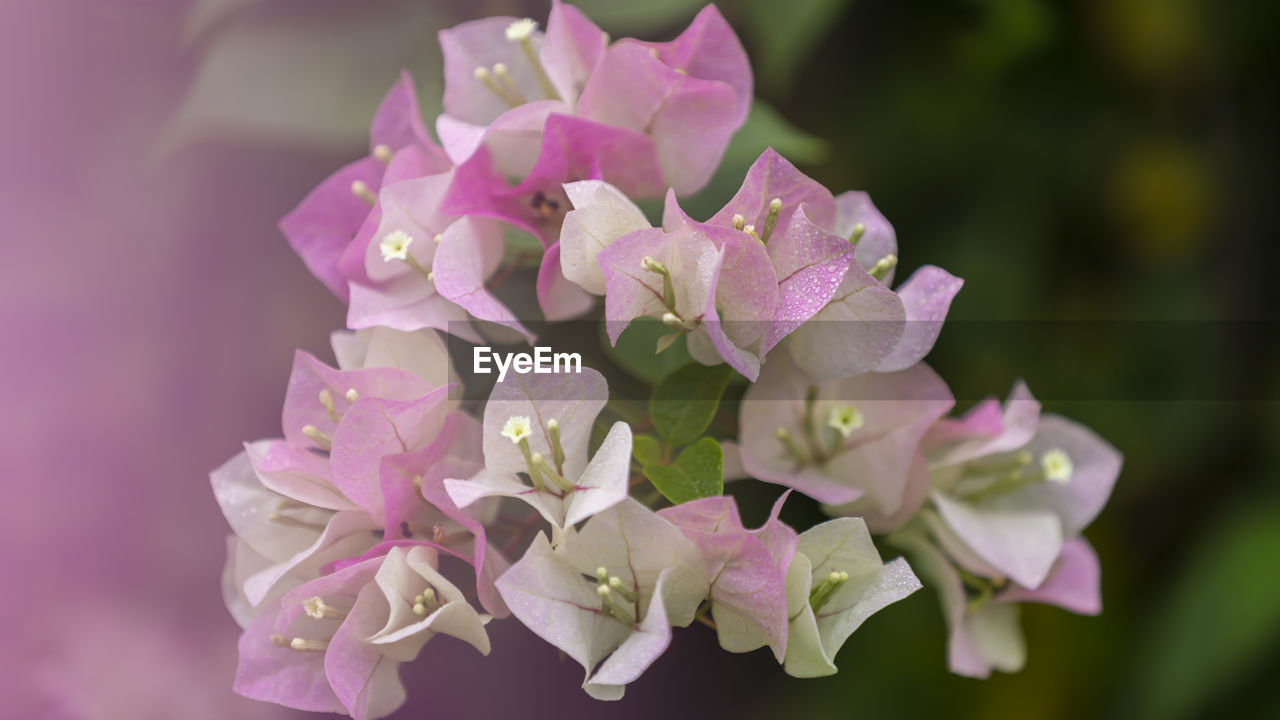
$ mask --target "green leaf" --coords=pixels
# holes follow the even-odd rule
[[[661,447],[657,438],[647,434],[636,434],[633,439],[633,456],[642,466],[657,465],[661,463]]]
[[[1280,637],[1280,574],[1273,572],[1275,558],[1280,551],[1280,523],[1276,522],[1277,502],[1261,501],[1244,506],[1219,526],[1216,533],[1196,544],[1197,550],[1184,569],[1180,580],[1165,594],[1169,603],[1150,614],[1145,640],[1133,666],[1138,673],[1132,688],[1130,717],[1175,719],[1204,716],[1241,681],[1266,663]]]
[[[660,354],[654,355],[658,340],[671,332],[669,328],[656,319],[640,318],[630,324],[620,337],[616,346],[610,346],[605,331],[605,323],[599,323],[603,348],[610,359],[629,374],[651,386],[674,370],[692,361],[684,343],[676,342]]]
[[[657,433],[673,447],[690,443],[705,431],[717,411],[722,394],[732,373],[728,365],[706,366],[694,362],[679,368],[662,379],[655,388],[650,400],[650,414]]]
[[[671,465],[644,465],[643,472],[645,476],[663,496],[676,505],[701,498],[723,494],[723,459],[721,446],[714,438],[703,437],[683,450]]]

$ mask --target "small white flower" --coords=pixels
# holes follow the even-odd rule
[[[532,432],[529,418],[524,416],[512,416],[506,421],[500,434],[504,437],[509,438],[513,444],[517,444],[522,440],[531,436]]]
[[[408,256],[408,250],[414,239],[411,235],[401,230],[396,230],[385,235],[379,244],[383,260],[389,262],[393,260],[406,260]]]
[[[862,427],[865,422],[864,415],[853,405],[838,405],[831,408],[827,425],[834,428],[840,432],[842,436],[847,438],[853,431]]]
[[[511,42],[521,42],[530,37],[533,32],[537,29],[537,22],[529,18],[524,18],[512,22],[506,29],[505,34],[506,39]]]
[[[1041,458],[1041,465],[1047,480],[1056,483],[1065,484],[1071,479],[1073,472],[1073,464],[1068,454],[1063,449],[1055,448],[1046,452]]]

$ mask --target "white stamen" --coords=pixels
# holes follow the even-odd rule
[[[506,39],[511,42],[520,42],[530,37],[537,28],[539,23],[530,18],[524,18],[512,22],[506,29],[505,34]]]
[[[500,434],[509,439],[515,444],[519,444],[520,441],[531,436],[532,432],[531,423],[528,417],[524,416],[513,416],[508,418]]]
[[[372,205],[376,203],[377,197],[363,180],[354,180],[351,185],[351,191],[353,195],[362,199],[369,204]]]
[[[313,425],[306,425],[301,430],[302,434],[314,442],[323,449],[328,450],[332,444],[332,439]]]
[[[296,651],[313,652],[325,651],[330,643],[326,640],[309,640],[301,638],[293,638],[290,642],[290,648]]]
[[[415,238],[402,230],[395,230],[384,236],[379,245],[383,260],[389,262],[393,260],[406,260],[408,256],[408,249]]]
[[[315,619],[323,619],[325,618],[338,619],[346,617],[346,613],[332,606],[328,606],[320,596],[313,596],[303,602],[304,609],[307,615]]]
[[[1041,458],[1041,465],[1047,481],[1063,484],[1068,483],[1073,475],[1074,467],[1069,455],[1063,450],[1059,448],[1055,448],[1046,452]]]
[[[372,151],[372,155],[383,163],[389,163],[393,156],[393,152],[391,148],[384,144],[377,144]]]
[[[438,245],[443,241],[443,235],[438,233],[433,238],[433,244]]]
[[[348,403],[355,403],[359,399],[359,395],[357,391],[353,388],[349,388],[345,393],[345,397]]]

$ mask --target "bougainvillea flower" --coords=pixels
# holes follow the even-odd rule
[[[465,508],[484,498],[497,496],[514,497],[529,504],[557,529],[567,528],[622,501],[627,496],[632,438],[629,426],[623,422],[615,423],[594,456],[588,461],[588,443],[593,422],[608,400],[608,389],[602,374],[585,367],[581,373],[511,374],[496,384],[483,413],[485,469],[469,479],[445,479],[445,489],[458,507]],[[526,475],[529,485],[519,476]]]
[[[797,546],[796,532],[777,518],[786,497],[785,493],[776,503],[768,520],[759,529],[749,530],[743,526],[734,498],[727,496],[716,496],[685,503],[659,511],[659,515],[674,524],[696,545],[704,560],[710,583],[711,612],[721,647],[731,652],[748,652],[767,645],[781,664],[787,652],[788,605],[786,584],[788,569]]]
[[[1085,427],[1060,416],[1039,416],[1039,406],[1023,384],[1017,385],[995,425],[994,399],[977,406],[961,421],[949,421],[925,439],[924,449],[929,458],[930,502],[937,512],[930,527],[936,540],[959,565],[971,573],[1006,578],[1025,588],[1037,588],[1044,582],[1066,541],[1079,535],[1103,507],[1119,474],[1123,459],[1118,451]]]
[[[793,356],[804,369],[819,379],[836,379],[870,371],[888,372],[905,369],[919,362],[933,346],[951,301],[963,282],[938,268],[925,266],[895,292],[889,288],[897,261],[894,231],[864,193],[847,192],[837,198],[770,148],[765,150],[748,171],[740,190],[708,223],[733,226],[754,235],[768,248],[779,282],[780,299],[776,316],[762,350],[766,352],[790,333]]]
[[[336,510],[320,507],[268,488],[254,469],[251,458],[264,456],[268,450],[266,442],[251,445],[211,473],[210,477],[215,497],[237,538],[229,549],[224,589],[229,605],[237,609],[237,620],[243,624],[254,617],[264,601],[307,579],[317,577],[322,566],[329,562],[362,553],[373,545],[377,538],[371,532],[379,526],[364,513],[354,509]],[[322,491],[331,496],[335,495],[328,487]]]
[[[731,135],[745,122],[752,99],[752,74],[747,56],[734,32],[714,5],[708,5],[698,14],[687,29],[675,40],[664,43],[649,43],[623,38],[606,49],[586,82],[577,105],[577,113],[591,120],[643,133],[652,139],[665,184],[681,194],[692,193],[704,186],[720,162]]]
[[[281,597],[275,612],[262,614],[242,635],[234,690],[242,695],[305,710],[346,713],[359,720],[384,717],[404,703],[405,692],[397,673],[399,663],[413,659],[433,634],[451,634],[487,654],[490,647],[483,626],[485,620],[466,603],[460,591],[434,569],[435,553],[425,548],[392,548],[387,555],[358,563],[296,587]]]
[[[353,370],[377,368],[394,368],[406,371],[424,379],[433,386],[456,384],[460,381],[449,357],[446,345],[437,332],[429,329],[407,332],[380,326],[357,331],[339,330],[331,334],[330,341],[339,370]]]
[[[544,36],[533,20],[510,17],[492,17],[465,23],[438,33],[444,57],[445,84],[444,113],[437,121],[437,130],[450,157],[459,165],[469,160],[481,144],[489,146],[502,173],[520,178],[529,172],[538,154],[543,127],[550,113],[572,114],[577,97],[607,44],[607,36],[577,9],[554,0]]]
[[[888,372],[906,369],[921,361],[934,346],[953,299],[964,281],[935,266],[923,266],[893,292],[888,291],[897,261],[896,240],[891,227],[863,193],[846,193],[837,198],[836,236],[856,239],[855,259],[830,302],[792,335],[790,342],[795,361],[813,376],[824,379],[850,376],[867,371]]]
[[[919,533],[907,532],[894,540],[908,552],[916,569],[938,593],[949,630],[948,663],[951,671],[964,676],[986,678],[993,669],[1005,672],[1017,672],[1024,666],[1026,657],[1025,640],[1019,624],[1019,603],[1032,602],[1054,605],[1078,614],[1095,615],[1101,611],[1100,570],[1096,553],[1085,539],[1075,538],[1067,542],[1046,579],[1038,588],[1029,589],[1003,579],[972,574],[954,565],[944,552]]]
[[[538,535],[523,557],[498,580],[498,587],[514,616],[538,635],[584,666],[584,688],[594,699],[620,700],[627,684],[638,678],[670,644],[672,626],[690,625],[709,588],[703,558],[694,545],[676,527],[630,497],[589,519],[580,532],[569,529],[554,550],[544,535]]]
[[[342,168],[320,184],[292,211],[281,220],[280,229],[311,272],[344,302],[349,296],[347,281],[337,266],[339,259],[370,212],[371,200],[382,186],[393,157],[404,150],[403,165],[414,165],[414,172],[425,174],[441,172],[449,168],[449,162],[442,149],[432,142],[423,125],[411,77],[403,70],[401,77],[391,88],[377,109],[370,130],[370,154]]]
[[[778,309],[778,283],[772,263],[765,248],[755,238],[731,227],[699,223],[687,220],[669,192],[667,217],[675,213],[682,219],[667,223],[668,227],[639,229],[614,239],[598,235],[600,249],[584,247],[591,240],[575,232],[572,242],[579,257],[594,251],[605,282],[606,308],[606,330],[613,344],[633,319],[644,316],[659,318],[676,332],[688,335],[690,353],[702,364],[727,363],[752,380],[758,377],[763,345]],[[596,226],[602,231],[621,229],[621,224]],[[603,213],[617,203],[605,196]]]
[[[857,501],[856,512],[872,523],[914,511],[924,497],[909,497],[909,476],[920,461],[920,441],[931,424],[953,407],[954,400],[944,381],[923,363],[901,372],[866,374],[843,380],[818,382],[801,371],[782,354],[766,365],[759,382],[747,389],[740,412],[740,447],[744,467],[753,477],[794,488],[824,503],[838,505]]]
[[[651,227],[644,214],[627,195],[611,184],[598,180],[585,180],[564,184],[564,191],[573,208],[565,216],[559,238],[560,260],[563,276],[587,292],[596,295],[605,295],[606,281],[596,256],[617,239],[632,232]]]
[[[513,328],[532,338],[511,312],[484,285],[501,262],[504,249],[499,222],[480,216],[459,217],[444,208],[445,200],[457,182],[470,182],[470,176],[451,171],[390,184],[378,193],[376,206],[339,262],[351,285],[348,326],[356,329],[381,325],[405,331],[433,328],[479,341],[466,325],[469,315]]]
[[[918,590],[922,584],[902,557],[883,564],[862,518],[835,518],[811,528],[799,536],[798,550],[787,574],[787,601],[790,620],[784,667],[787,673],[797,677],[817,677],[837,673],[834,659],[848,637],[872,614]]]

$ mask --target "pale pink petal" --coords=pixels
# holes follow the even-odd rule
[[[370,152],[379,145],[384,145],[395,151],[410,145],[416,145],[438,154],[440,149],[432,143],[424,125],[418,103],[412,77],[408,71],[402,69],[399,79],[390,89],[376,110],[370,129]]]
[[[598,295],[605,295],[606,288],[604,276],[597,261],[598,253],[621,237],[631,232],[649,227],[649,223],[641,210],[625,195],[614,186],[600,180],[586,180],[564,184],[564,190],[574,209],[566,214],[560,234],[560,262],[564,276],[588,292]]]
[[[478,319],[493,322],[521,333],[528,341],[533,342],[533,334],[523,326],[512,312],[487,289],[485,283],[501,261],[503,250],[502,236],[498,227],[493,221],[469,217],[465,217],[450,225],[443,233],[433,268],[435,290],[443,297],[459,306]]]
[[[940,332],[952,300],[963,284],[962,280],[935,266],[924,266],[914,273],[896,292],[903,303],[906,321],[902,336],[892,353],[881,361],[876,369],[880,372],[889,372],[904,369],[921,361],[932,348]]]
[[[632,438],[630,427],[624,422],[619,421],[614,424],[595,454],[580,476],[574,483],[574,489],[568,496],[565,506],[564,526],[574,525],[613,506],[627,497],[629,487]]]
[[[835,197],[836,213],[833,230],[836,235],[847,240],[852,238],[856,226],[860,224],[863,228],[856,247],[855,258],[863,268],[871,268],[881,259],[889,255],[897,256],[898,250],[895,231],[892,226],[874,205],[866,192],[848,191]],[[894,271],[892,267],[883,278],[883,284],[891,287]]]
[[[808,221],[824,229],[832,229],[836,216],[836,204],[831,194],[824,186],[805,175],[772,148],[767,148],[749,169],[738,192],[709,222],[729,226],[735,215],[742,215],[746,224],[753,225],[758,232],[763,230],[771,201],[776,198],[782,201],[775,232],[784,232],[792,222],[792,216],[803,206]]]
[[[524,55],[520,44],[508,41],[505,36],[506,29],[517,17],[490,17],[468,22],[439,32],[439,41],[443,55],[445,86],[443,105],[445,113],[469,123],[486,125],[509,109],[509,105],[476,78],[475,73],[477,67],[490,69],[498,62],[505,64],[514,83],[528,101],[546,99],[542,93],[533,67]],[[536,49],[543,43],[543,34],[539,31],[533,31],[531,39]]]
[[[374,192],[380,187],[383,167],[380,161],[372,157],[365,157],[340,169],[315,188],[291,211],[281,219],[279,227],[293,249],[302,259],[309,271],[344,302],[348,299],[347,279],[339,268],[339,261],[370,212],[369,203],[352,193],[352,183],[362,182]]]
[[[578,96],[607,45],[607,35],[593,23],[577,8],[557,0],[553,1],[539,58],[562,99],[572,104]]]
[[[587,313],[594,307],[595,301],[593,296],[566,278],[562,271],[562,256],[561,245],[557,242],[545,251],[537,281],[537,293],[540,307],[547,321],[554,322],[572,319]]]
[[[779,301],[773,322],[770,326],[761,353],[766,353],[780,341],[827,305],[841,284],[853,258],[853,250],[847,241],[823,230],[808,219],[806,207],[800,207],[792,214],[788,225],[779,227],[766,246],[778,280]]]
[[[819,380],[843,378],[877,369],[882,362],[893,354],[905,331],[906,312],[901,299],[856,265],[851,265],[830,303],[790,335],[790,351],[798,365]]]
[[[1041,586],[1032,590],[1013,585],[995,597],[997,602],[1035,602],[1055,605],[1075,613],[1086,615],[1096,615],[1101,612],[1100,567],[1096,553],[1087,540],[1077,537],[1066,542],[1052,572]]]

